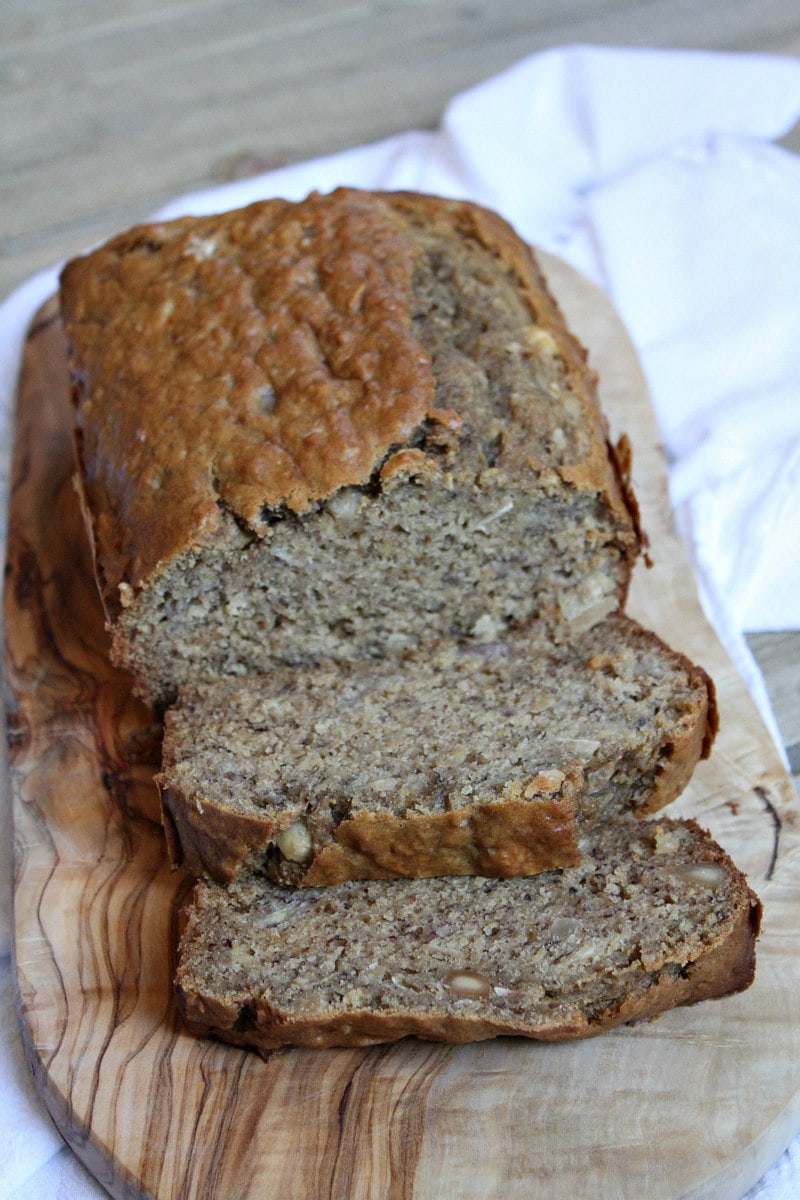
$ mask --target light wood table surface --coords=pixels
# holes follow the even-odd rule
[[[647,0],[344,0],[76,0],[3,0],[0,14],[0,297],[31,274],[138,220],[182,192],[383,137],[408,128],[435,128],[449,97],[535,51],[569,42],[761,52],[800,56],[800,7],[795,0]],[[800,632],[755,633],[749,641],[764,674],[797,782],[800,767]],[[800,125],[783,142],[800,153]]]

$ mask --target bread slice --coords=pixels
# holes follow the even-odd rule
[[[495,215],[468,203],[411,194],[374,194],[344,189],[296,203],[273,199],[233,212],[136,228],[65,267],[60,294],[77,404],[79,477],[116,663],[131,671],[142,696],[163,706],[187,683],[317,661],[395,655],[429,638],[489,641],[534,618],[548,616],[584,627],[622,606],[640,540],[624,442],[613,450],[583,350],[571,336],[528,247]]]
[[[719,847],[692,822],[628,820],[597,834],[580,866],[523,879],[449,879],[352,882],[324,889],[284,889],[253,875],[227,887],[204,882],[197,887],[180,944],[176,988],[179,1010],[192,1031],[267,1050],[283,1045],[334,1046],[388,1042],[407,1036],[463,1043],[509,1033],[548,1041],[587,1037],[624,1022],[650,1017],[671,1008],[744,990],[752,981],[761,906],[742,876]]]
[[[540,625],[505,641],[467,647],[445,642],[402,660],[279,669],[261,677],[224,681],[184,693],[177,707],[167,712],[161,775],[164,821],[173,861],[222,882],[244,871],[260,871],[275,881],[305,886],[334,884],[351,878],[477,874],[496,876],[520,875],[576,863],[583,834],[625,812],[650,813],[672,800],[686,785],[699,758],[707,753],[717,724],[713,688],[706,675],[626,616],[616,616],[579,635]]]

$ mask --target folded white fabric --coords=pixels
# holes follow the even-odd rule
[[[174,201],[161,216],[223,210],[270,194],[295,198],[342,184],[380,188],[412,188],[473,199],[499,209],[527,239],[569,260],[606,290],[625,322],[643,361],[667,452],[677,524],[692,554],[705,609],[775,730],[765,692],[741,634],[747,629],[800,628],[800,554],[792,516],[800,507],[800,306],[796,298],[800,269],[800,160],[770,144],[800,118],[800,60],[578,47],[554,50],[531,58],[452,100],[436,133],[414,132]],[[55,285],[55,271],[38,276],[6,302],[0,313],[0,411],[7,422],[21,339],[29,316]],[[0,1193],[7,1194],[26,1179],[25,1197],[52,1196],[60,1174],[38,1170],[45,1141],[37,1127],[29,1159],[0,1164]],[[750,1200],[787,1200],[800,1192],[800,1153],[797,1144],[750,1194]],[[13,1142],[13,1155],[27,1153],[13,1120],[0,1115],[0,1139]],[[3,1113],[24,1111],[19,1085],[10,1070]],[[1,914],[0,949],[8,952],[9,916]],[[93,1194],[72,1180],[69,1195]],[[30,1113],[32,1127],[46,1118]]]

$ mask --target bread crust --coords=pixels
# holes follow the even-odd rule
[[[462,810],[399,817],[389,813],[360,813],[339,823],[306,864],[296,864],[291,881],[298,887],[327,886],[354,879],[475,875],[507,877],[575,865],[579,859],[575,815],[576,782],[564,775],[557,793],[543,791],[544,783],[533,781],[524,789],[518,783],[513,796],[478,805],[465,814]],[[228,883],[244,871],[259,869],[284,826],[267,812],[259,817],[223,809],[212,801],[199,807],[179,789],[168,787],[162,793],[164,824],[171,861],[197,875]],[[517,797],[524,790],[530,794],[524,800]]]

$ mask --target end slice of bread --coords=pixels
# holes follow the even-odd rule
[[[176,979],[178,1006],[192,1031],[267,1050],[285,1045],[334,1046],[389,1042],[407,1036],[458,1043],[510,1034],[545,1040],[584,1038],[616,1025],[745,989],[753,977],[761,904],[723,851],[694,822],[626,820],[597,835],[578,866],[525,879],[451,879],[350,882],[337,887],[302,890],[281,888],[253,875],[227,887],[201,882],[186,916]]]

